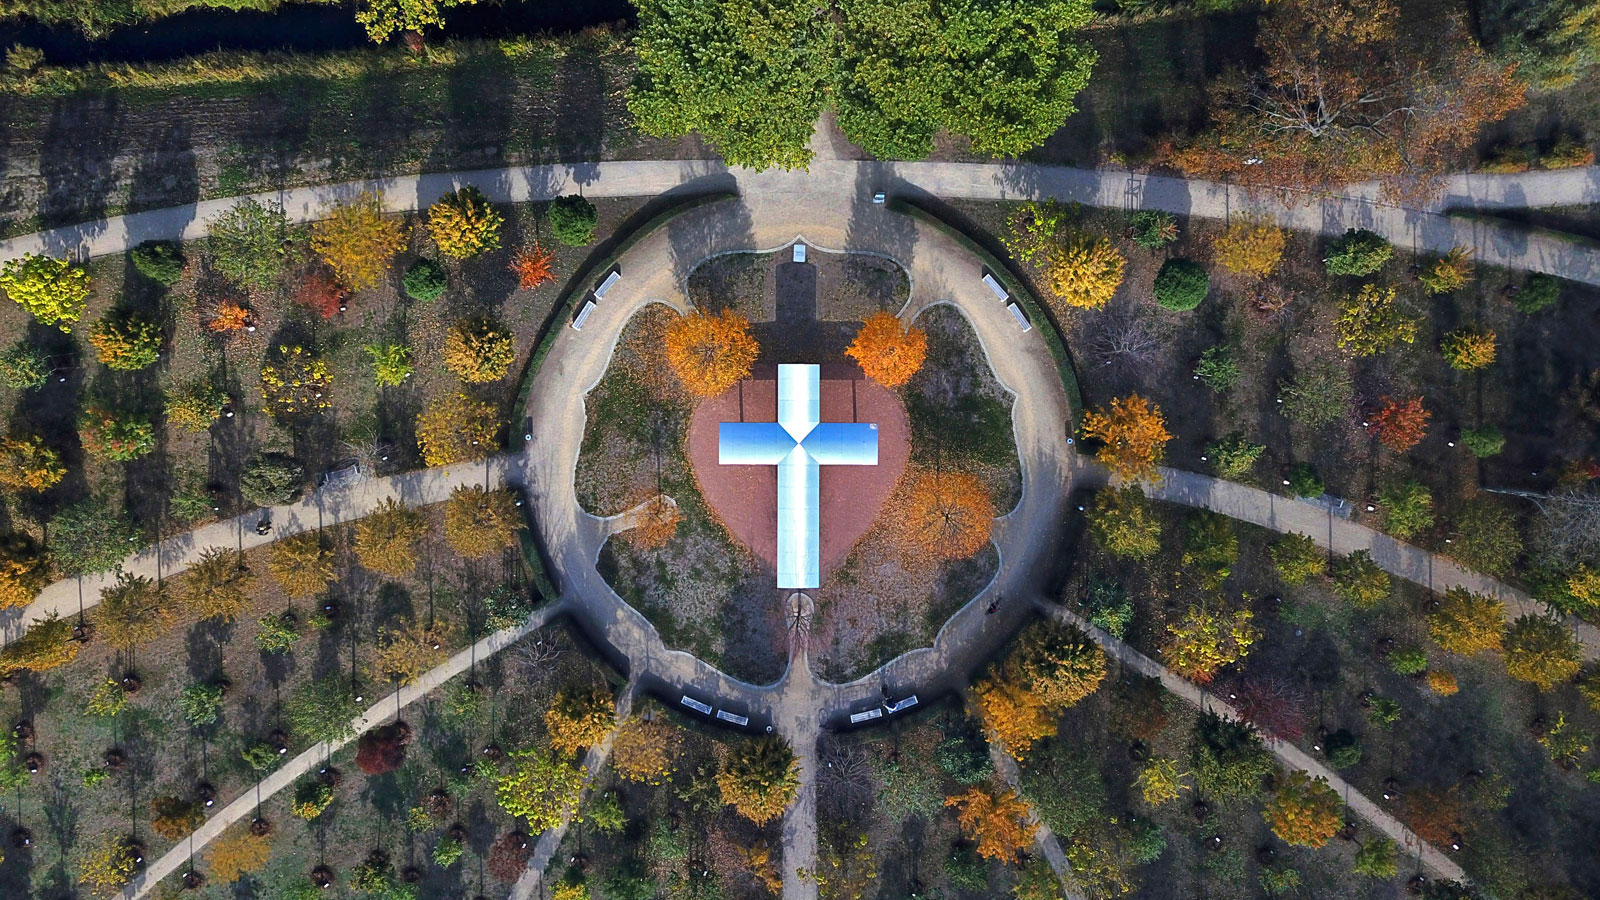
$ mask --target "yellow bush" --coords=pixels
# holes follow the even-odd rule
[[[1068,306],[1077,308],[1098,309],[1107,304],[1122,281],[1125,259],[1106,239],[1081,235],[1067,241],[1049,255],[1046,265],[1046,279],[1052,293]]]
[[[1217,262],[1233,273],[1264,279],[1279,265],[1286,246],[1287,236],[1285,230],[1261,219],[1245,217],[1234,221],[1217,241],[1215,247]]]

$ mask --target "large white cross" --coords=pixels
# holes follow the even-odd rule
[[[878,437],[876,424],[820,423],[820,374],[818,365],[784,365],[778,366],[776,423],[721,423],[719,427],[719,463],[727,465],[777,465],[777,586],[781,589],[813,589],[820,585],[819,521],[820,465],[877,465]]]

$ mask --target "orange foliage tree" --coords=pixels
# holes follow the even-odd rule
[[[1056,721],[1061,712],[1095,691],[1107,675],[1107,660],[1099,647],[1078,629],[1052,621],[1034,621],[1019,634],[1014,651],[974,685],[974,698],[979,717],[1014,758],[1023,759],[1033,743],[1056,732]]]
[[[628,540],[640,549],[652,549],[662,547],[672,538],[681,519],[681,513],[675,503],[671,502],[663,495],[658,494],[646,501],[639,510],[635,526],[624,533]]]
[[[1279,838],[1291,845],[1315,848],[1322,846],[1343,827],[1342,802],[1337,792],[1332,789],[1324,778],[1311,779],[1305,772],[1293,771],[1287,775],[1282,784],[1265,806],[1262,813],[1263,818]]]
[[[664,339],[667,360],[687,389],[698,396],[709,397],[716,396],[748,376],[759,353],[759,345],[749,330],[749,321],[743,316],[726,309],[716,316],[697,311],[679,318],[668,326]]]
[[[25,532],[12,532],[0,535],[0,610],[29,605],[49,581],[49,567],[40,543]]]
[[[1426,434],[1428,422],[1432,415],[1424,408],[1421,397],[1398,401],[1384,396],[1380,409],[1370,417],[1370,427],[1381,444],[1397,452],[1405,452],[1419,443]]]
[[[1013,791],[997,794],[983,787],[972,787],[965,793],[947,798],[944,805],[957,808],[957,819],[963,834],[977,843],[976,853],[985,858],[1014,862],[1031,844],[1039,826],[1032,819],[1030,806]]]
[[[213,842],[207,853],[207,860],[213,877],[223,884],[231,884],[237,881],[244,875],[258,871],[267,863],[271,854],[271,842],[266,837],[253,835],[245,828],[237,827]]]
[[[206,324],[207,329],[216,334],[230,336],[247,328],[251,322],[252,316],[248,308],[241,304],[233,301],[222,301],[217,305],[214,315]]]
[[[295,303],[316,314],[325,320],[332,318],[345,308],[347,295],[345,289],[333,275],[319,268],[309,272],[297,288],[293,298]]]
[[[1154,477],[1166,443],[1172,436],[1167,430],[1160,409],[1139,394],[1112,400],[1108,412],[1089,411],[1083,417],[1082,433],[1085,438],[1101,440],[1104,445],[1095,457],[1115,475],[1127,479],[1141,479]]]
[[[512,258],[509,268],[518,278],[520,289],[529,290],[555,278],[552,269],[553,254],[536,242],[519,250]]]
[[[611,763],[620,777],[627,781],[656,785],[663,784],[671,776],[673,760],[680,738],[679,729],[661,715],[645,718],[635,714],[619,726],[612,745]]]
[[[971,473],[946,471],[938,472],[925,471],[915,476],[903,505],[900,538],[906,547],[944,559],[960,559],[972,556],[989,541],[995,514],[992,500],[982,482]]]
[[[886,387],[893,388],[903,385],[921,368],[926,357],[927,341],[925,332],[920,329],[903,327],[898,318],[888,313],[880,312],[867,319],[846,351],[847,355],[855,359],[867,376]]]

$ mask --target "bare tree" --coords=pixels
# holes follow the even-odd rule
[[[552,677],[557,666],[564,657],[568,649],[566,641],[556,632],[546,629],[529,634],[515,645],[510,654],[512,661],[525,680],[531,684],[540,684]]]
[[[1545,496],[1527,494],[1540,511],[1540,518],[1537,532],[1538,546],[1561,566],[1574,566],[1581,563],[1600,564],[1600,491],[1590,487],[1574,486],[1562,488]]]
[[[1120,374],[1129,374],[1146,366],[1154,360],[1160,348],[1160,342],[1147,320],[1125,306],[1114,310],[1108,310],[1099,318],[1089,342],[1090,351],[1101,364]]]

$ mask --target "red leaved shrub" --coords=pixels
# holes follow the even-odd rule
[[[405,722],[397,722],[365,732],[358,741],[356,761],[361,771],[370,776],[383,774],[394,771],[404,762],[406,745],[410,742],[413,733]]]

